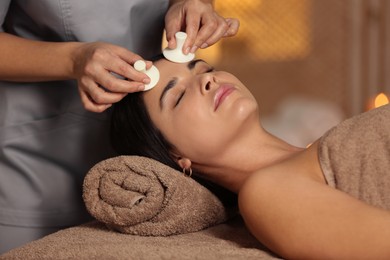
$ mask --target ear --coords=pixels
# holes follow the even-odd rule
[[[177,164],[183,169],[187,169],[191,168],[192,163],[190,159],[186,158],[182,158],[180,157],[175,160],[177,160]]]

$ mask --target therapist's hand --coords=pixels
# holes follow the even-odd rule
[[[129,93],[140,91],[144,90],[144,84],[150,82],[150,79],[143,73],[136,71],[133,67],[134,62],[143,58],[122,47],[102,42],[94,42],[92,43],[81,43],[75,50],[73,56],[73,64],[74,77],[77,79],[80,96],[85,109],[94,112],[102,112],[108,108],[114,103],[118,102]],[[147,69],[151,66],[152,62],[147,62]],[[112,73],[122,76],[120,77],[116,76]]]
[[[232,18],[225,18],[216,13],[210,0],[175,0],[169,9],[165,17],[165,26],[167,39],[169,48],[176,48],[175,33],[179,31],[185,31],[187,34],[187,39],[183,47],[183,52],[186,54],[190,52],[194,53],[199,48],[206,48],[214,44],[223,37],[228,37],[233,36],[238,32],[239,26],[239,20]]]

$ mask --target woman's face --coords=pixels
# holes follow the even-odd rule
[[[160,80],[154,88],[144,93],[144,100],[152,121],[165,137],[176,149],[175,153],[181,157],[186,157],[197,163],[206,163],[219,155],[247,129],[250,125],[259,121],[257,102],[248,89],[233,75],[223,71],[216,71],[208,64],[201,60],[197,60],[182,64],[173,63],[163,59],[153,63],[160,71]]]

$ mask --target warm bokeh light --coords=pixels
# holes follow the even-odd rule
[[[389,104],[389,100],[387,96],[383,93],[381,93],[377,95],[375,99],[374,104],[375,108],[388,104]]]
[[[224,17],[234,17],[240,19],[240,29],[238,35],[226,41],[230,46],[222,51],[225,43],[223,40],[214,46],[201,51],[197,54],[201,57],[207,57],[207,61],[218,62],[221,57],[222,53],[228,53],[232,51],[240,53],[246,52],[249,57],[257,61],[278,61],[296,59],[302,58],[307,56],[311,50],[310,21],[310,0],[304,0],[266,1],[262,0],[216,0],[215,3],[216,10]]]
[[[366,110],[370,110],[376,108],[377,108],[384,105],[389,104],[389,100],[388,96],[384,93],[379,93],[378,95],[374,96],[368,100],[367,99],[367,103]]]

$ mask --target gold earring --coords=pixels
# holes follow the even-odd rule
[[[192,175],[192,169],[190,166],[188,173],[187,175],[186,168],[183,168],[183,174],[187,177],[191,177]]]

